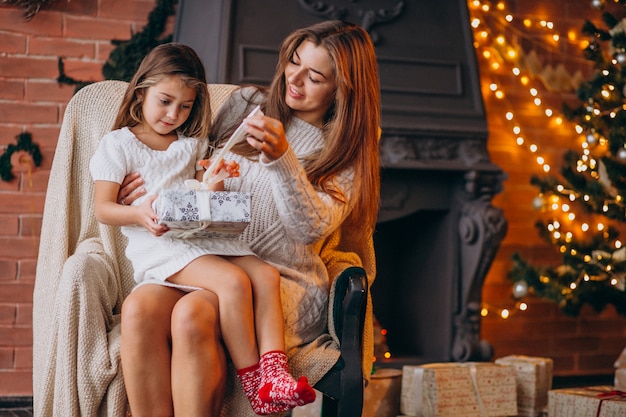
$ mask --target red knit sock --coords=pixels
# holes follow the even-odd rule
[[[290,406],[291,408],[313,402],[316,396],[315,392],[308,382],[307,378],[303,376],[296,381],[288,370],[287,358],[284,352],[278,351],[271,351],[262,355],[260,360],[261,376],[261,387],[259,391],[259,396],[262,401],[269,404]]]
[[[259,396],[259,389],[261,382],[260,368],[258,364],[237,370],[237,374],[243,388],[245,394],[248,399],[253,410],[256,414],[265,415],[286,411],[292,408],[284,405],[267,403],[262,401]]]

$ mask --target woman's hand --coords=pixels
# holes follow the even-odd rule
[[[134,172],[127,175],[124,179],[121,185],[116,199],[117,203],[124,205],[130,205],[136,200],[140,197],[146,194],[146,189],[142,185],[145,183],[138,172]]]
[[[262,115],[247,118],[243,121],[246,123],[246,130],[248,134],[247,141],[251,146],[261,152],[262,158],[266,161],[272,161],[278,159],[285,153],[289,145],[284,130],[283,124],[279,120],[266,116]]]

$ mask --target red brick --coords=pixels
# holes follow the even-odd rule
[[[14,283],[10,283],[0,282],[0,303],[12,302],[19,303],[32,303],[32,299],[34,286],[33,283],[22,283],[18,282]],[[1,336],[0,340],[4,340]]]
[[[131,28],[132,22],[128,20],[110,19],[98,19],[69,16],[65,16],[65,27],[63,36],[70,38],[97,39],[104,40],[120,39],[125,40],[130,38],[132,34]]]
[[[32,370],[33,358],[32,347],[17,347],[14,354],[15,356],[14,360],[15,362],[15,369],[20,370]]]
[[[25,347],[32,346],[32,329],[24,327],[0,327],[0,346],[20,346]]]
[[[74,88],[75,87],[63,84],[59,84],[56,80],[40,81],[42,80],[28,80],[26,83],[26,94],[25,99],[28,101],[50,101],[64,103],[68,103],[74,93]]]
[[[42,213],[45,196],[40,193],[35,194],[31,193],[27,194],[22,192],[14,193],[6,192],[8,193],[3,193],[3,199],[6,198],[6,200],[2,206],[0,206],[0,214],[25,213]]]
[[[101,0],[100,4],[99,15],[100,17],[108,19],[131,20],[141,22],[145,22],[149,14],[155,6],[155,3],[151,1],[138,1],[108,0]]]
[[[26,51],[26,36],[19,34],[6,33],[0,32],[0,45],[2,45],[2,52],[8,54],[24,54]]]
[[[58,57],[67,57],[91,59],[95,58],[95,53],[96,49],[93,41],[85,41],[65,38],[39,37],[34,36],[30,38],[29,45],[29,55],[46,55]]]
[[[20,184],[20,188],[23,192],[30,193],[41,193],[46,192],[49,178],[49,170],[42,169],[43,160],[39,167],[33,166],[31,172],[22,172]]]
[[[29,22],[24,20],[21,9],[13,8],[6,8],[0,7],[0,31],[4,30],[15,33],[28,34],[42,34],[48,36],[61,36],[63,24],[63,16],[59,13],[41,13]]]
[[[8,370],[14,369],[14,348],[10,347],[9,348],[5,347],[0,347],[0,372]]]
[[[0,236],[0,253],[2,253],[4,257],[17,259],[30,258],[36,259],[39,243],[39,239],[27,238],[8,238]],[[4,296],[0,293],[0,299]]]
[[[0,259],[0,282],[12,281],[16,280],[17,276],[17,269],[18,263],[13,259]]]
[[[41,230],[42,218],[41,214],[39,215],[25,215],[20,218],[20,222],[21,226],[20,235],[25,238],[39,238]]]
[[[0,303],[0,326],[14,325],[16,321],[16,305],[12,303]],[[2,368],[1,364],[0,368]]]
[[[27,103],[9,103],[5,102],[0,104],[0,122],[27,123],[37,120],[42,123],[58,123],[59,111],[56,106]]]
[[[19,223],[18,216],[13,214],[8,215],[0,215],[0,235],[9,236],[17,236],[19,228]],[[2,271],[2,268],[0,268],[0,271]]]
[[[5,80],[0,79],[0,90],[2,93],[2,99],[9,100],[23,100],[25,95],[25,89],[23,81]],[[2,42],[0,39],[0,43]]]
[[[6,77],[23,78],[48,78],[55,79],[58,75],[58,66],[56,57],[46,58],[18,57],[8,57],[0,55],[0,74]]]
[[[64,62],[64,69],[66,75],[76,80],[83,81],[99,81],[104,79],[102,72],[103,63],[91,61],[90,62],[81,60],[67,59]]]
[[[36,273],[37,261],[35,258],[28,259],[27,258],[19,260],[18,265],[18,273],[17,280],[24,282],[34,282]]]
[[[17,312],[15,320],[15,325],[22,327],[32,327],[32,312],[33,306],[30,304],[20,303],[22,304],[17,304]]]
[[[0,391],[3,395],[8,397],[13,396],[31,396],[33,388],[32,385],[32,371],[26,370],[20,371],[12,371],[0,372]]]

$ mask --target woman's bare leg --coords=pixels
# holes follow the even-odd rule
[[[172,313],[172,359],[171,363],[172,373],[172,386],[175,415],[192,417],[197,416],[219,416],[224,396],[226,381],[226,359],[224,349],[222,345],[219,320],[220,312],[217,295],[204,289],[187,294],[176,304]]]
[[[170,340],[170,319],[173,308],[184,293],[174,289],[158,285],[144,285],[131,292],[124,302],[122,308],[120,353],[125,385],[133,417],[168,417],[174,415],[172,400],[170,369],[171,363]]]

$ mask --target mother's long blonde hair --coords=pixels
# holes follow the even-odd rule
[[[262,108],[265,114],[278,119],[287,126],[294,114],[285,102],[286,92],[285,67],[292,58],[296,49],[306,40],[327,50],[333,65],[336,85],[335,98],[324,119],[324,148],[318,153],[303,162],[310,182],[340,201],[347,200],[333,185],[332,180],[335,175],[348,168],[353,167],[356,183],[361,185],[351,192],[357,200],[349,222],[360,227],[367,226],[365,232],[370,233],[374,229],[378,212],[380,184],[378,141],[380,133],[380,92],[377,63],[373,44],[367,32],[358,25],[335,20],[325,21],[293,32],[282,42],[274,78],[266,93],[266,100]],[[252,156],[252,148],[243,143],[243,147],[238,147],[234,151],[247,156]]]

